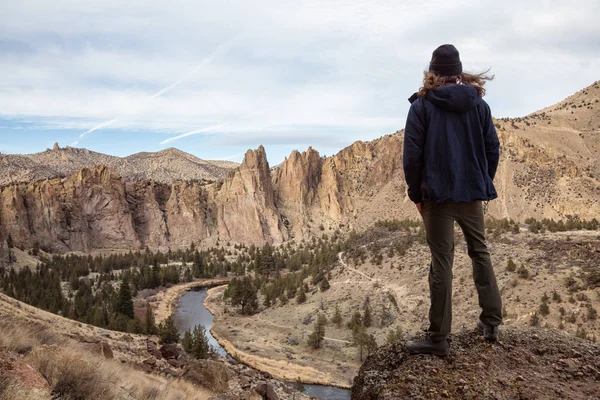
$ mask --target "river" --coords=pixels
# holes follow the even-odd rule
[[[197,290],[190,290],[181,296],[175,315],[175,322],[182,336],[186,330],[200,324],[205,327],[209,343],[220,356],[228,357],[227,353],[219,344],[210,332],[214,322],[213,316],[204,306],[204,301],[207,296],[207,288],[201,288]],[[351,396],[349,390],[331,386],[304,384],[304,394],[318,397],[324,400],[349,400]]]

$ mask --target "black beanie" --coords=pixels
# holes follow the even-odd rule
[[[452,44],[445,44],[440,46],[433,52],[431,61],[429,67],[429,71],[441,76],[455,76],[462,73],[462,63],[461,63],[458,50]]]

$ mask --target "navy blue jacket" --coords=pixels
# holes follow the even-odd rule
[[[403,165],[410,199],[417,204],[425,200],[437,203],[453,203],[495,199],[497,195],[493,182],[499,159],[499,141],[493,123],[489,106],[472,86],[454,84],[437,88],[428,92],[425,97],[420,97],[412,102],[405,127]]]

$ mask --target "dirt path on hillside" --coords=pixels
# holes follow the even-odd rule
[[[338,253],[338,258],[340,262],[344,268],[349,270],[368,279],[372,283],[376,283],[380,286],[383,291],[390,293],[395,297],[396,301],[399,299],[403,299],[404,305],[410,307],[416,307],[417,301],[411,299],[407,297],[409,291],[407,287],[394,284],[384,283],[378,278],[374,278],[368,275],[361,271],[349,266],[343,259],[344,252]]]

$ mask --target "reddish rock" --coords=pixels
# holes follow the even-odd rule
[[[160,348],[160,352],[163,358],[168,359],[176,359],[182,354],[182,350],[176,345],[178,344],[165,344]]]
[[[5,383],[12,382],[34,390],[39,392],[40,394],[47,393],[47,397],[50,398],[50,388],[48,382],[41,374],[22,359],[10,353],[6,353],[0,350],[0,383],[7,384]],[[0,390],[0,394],[2,393],[3,386]]]
[[[180,368],[185,365],[185,362],[181,360],[173,359],[169,359],[168,358],[167,363],[175,368]]]

